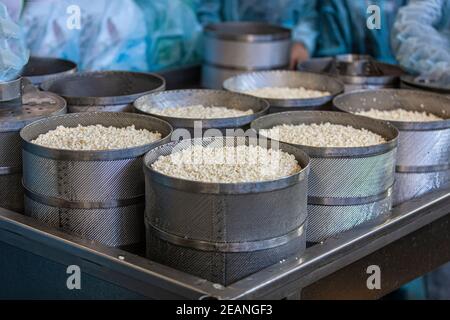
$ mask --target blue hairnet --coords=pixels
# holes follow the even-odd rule
[[[146,30],[143,13],[132,0],[111,1],[105,0],[44,0],[42,1],[27,1],[21,19],[25,29],[27,38],[27,43],[33,55],[65,58],[76,62],[82,70],[90,69],[101,70],[113,69],[130,70],[146,70],[148,67],[145,55],[146,51]]]
[[[450,1],[446,0],[411,0],[408,5],[400,10],[394,26],[392,40],[392,46],[401,65],[412,72],[419,73],[436,81],[450,84]]]
[[[0,82],[9,81],[15,79],[18,75],[23,67],[27,63],[28,57],[28,52],[24,44],[20,27],[10,18],[6,6],[0,2]]]

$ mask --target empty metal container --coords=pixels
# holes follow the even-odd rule
[[[232,146],[253,144],[256,139],[228,138],[212,138],[173,142],[153,149],[145,156],[146,199],[147,256],[152,260],[223,285],[227,285],[290,256],[300,256],[306,248],[305,235],[307,184],[309,169],[309,158],[305,153],[294,147],[284,144],[279,144],[280,149],[294,155],[303,169],[296,174],[273,181],[233,184],[207,183],[184,180],[164,175],[153,170],[151,166],[160,156],[171,154],[173,150],[180,151],[195,144],[213,147]],[[272,148],[270,142],[267,147]]]
[[[230,76],[251,71],[280,69],[288,67],[291,44],[291,30],[273,25],[263,23],[251,22],[226,22],[222,23],[209,25],[205,27],[204,47],[204,67],[202,73],[202,83],[205,88],[211,88],[220,89],[225,79]]]
[[[445,95],[450,96],[450,85],[445,86],[435,81],[422,77],[411,75],[403,75],[401,78],[401,87],[403,88],[415,90],[422,90],[441,94]]]
[[[331,109],[331,102],[333,98],[344,91],[344,87],[342,83],[329,76],[303,72],[291,71],[263,71],[240,75],[226,80],[224,84],[225,89],[232,92],[245,93],[251,90],[268,87],[281,87],[296,88],[303,87],[303,88],[329,92],[329,95],[317,98],[295,99],[267,99],[270,104],[270,113],[298,110],[325,109]]]
[[[335,107],[343,111],[352,113],[372,109],[387,110],[400,109],[429,112],[441,117],[446,120],[429,122],[411,122],[389,121],[400,131],[399,140],[398,157],[396,171],[396,181],[394,189],[394,206],[425,194],[431,191],[450,187],[450,99],[442,95],[429,93],[423,91],[384,89],[373,91],[362,91],[341,95],[334,100]]]
[[[367,147],[335,148],[315,147],[300,145],[295,145],[310,155],[311,163],[311,169],[309,178],[307,242],[321,242],[342,232],[357,228],[369,227],[378,224],[388,218],[391,208],[396,156],[398,131],[392,126],[385,122],[338,112],[304,111],[302,112],[288,112],[270,115],[259,118],[252,123],[252,128],[260,133],[260,129],[270,129],[278,125],[287,124],[291,125],[328,123],[355,127],[359,129],[364,128],[382,136],[388,141],[383,144]]]
[[[30,124],[21,131],[23,143],[23,158],[24,174],[23,183],[25,190],[25,211],[27,215],[72,234],[110,246],[119,247],[132,250],[142,244],[144,237],[144,176],[142,168],[143,155],[158,144],[169,141],[172,130],[171,126],[162,120],[142,115],[123,113],[96,112],[65,115],[53,117]],[[124,149],[100,151],[80,151],[52,149],[32,143],[40,134],[44,134],[58,126],[75,127],[80,124],[84,126],[101,124],[105,126],[122,127],[133,125],[137,128],[160,132],[164,136],[162,140],[146,145]]]
[[[10,99],[15,96],[14,100],[0,102],[0,207],[21,213],[23,212],[22,164],[22,154],[21,141],[19,133],[22,128],[31,122],[51,116],[66,113],[66,104],[63,99],[51,93],[40,92],[35,88],[25,81],[23,91],[21,90],[22,82],[19,78],[14,85],[15,91],[10,87],[10,93],[3,95],[3,99]],[[0,90],[2,92],[4,84],[0,84]]]
[[[67,101],[69,113],[101,111],[120,112],[127,112],[132,111],[132,103],[138,98],[143,95],[154,92],[165,90],[165,80],[160,76],[155,74],[145,73],[114,71],[99,71],[97,72],[86,72],[70,75],[47,81],[41,84],[41,89],[55,93],[63,97]]]
[[[333,57],[319,58],[314,58],[301,63],[299,66],[299,71],[311,72],[321,74],[327,74],[335,77],[342,81],[345,85],[345,91],[348,92],[364,89],[397,88],[400,86],[400,76],[405,73],[399,66],[383,63],[375,60],[371,57],[366,55],[348,54]]]
[[[46,81],[58,78],[59,77],[75,73],[77,69],[77,65],[73,62],[68,60],[54,58],[40,57],[30,57],[29,61],[22,71],[22,76],[28,78],[31,82],[33,84],[37,86]]]
[[[240,94],[217,90],[175,90],[162,92],[146,95],[136,100],[134,104],[135,109],[139,112],[148,114],[162,119],[170,123],[176,129],[182,128],[187,129],[193,138],[195,123],[200,121],[203,129],[203,132],[208,129],[219,129],[222,133],[226,133],[226,129],[246,128],[252,121],[268,112],[269,104],[266,100]],[[254,110],[253,114],[239,117],[210,119],[196,119],[169,117],[150,113],[145,110],[145,106],[164,109],[164,108],[188,106],[194,105],[202,105],[206,107],[218,106],[247,111],[248,110]]]

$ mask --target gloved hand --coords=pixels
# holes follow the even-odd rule
[[[0,82],[10,81],[16,78],[25,64],[27,63],[29,55],[24,43],[20,27],[16,24],[13,21],[8,14],[7,9],[2,2],[0,4]]]

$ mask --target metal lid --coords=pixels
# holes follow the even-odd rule
[[[66,112],[66,103],[64,99],[52,93],[39,91],[31,87],[25,87],[22,101],[18,101],[10,104],[2,104],[0,107],[0,132],[20,131],[25,126],[37,120],[56,115],[65,114]]]
[[[414,122],[388,121],[400,130],[413,131],[438,130],[450,127],[450,98],[442,95],[418,90],[392,89],[381,89],[379,90],[362,90],[349,93],[343,94],[335,98],[333,102],[335,107],[344,112],[353,113],[373,109],[385,110],[402,109],[413,111],[427,112],[443,118],[444,120],[428,122]]]
[[[69,105],[109,105],[126,104],[131,103],[139,97],[145,94],[165,90],[165,81],[161,76],[150,73],[127,72],[121,71],[98,71],[96,72],[86,72],[69,75],[47,81],[41,84],[41,88],[45,91],[51,91],[65,98]]]
[[[412,75],[404,75],[401,77],[401,81],[406,84],[423,90],[428,90],[444,94],[450,94],[450,85],[444,86],[443,84],[433,81],[428,81],[424,78],[419,77]]]
[[[157,145],[170,141],[172,130],[170,124],[160,119],[143,115],[129,113],[107,112],[89,112],[85,113],[68,114],[49,118],[34,122],[22,129],[20,133],[23,143],[23,149],[32,153],[47,158],[58,160],[72,160],[87,161],[128,159],[141,156]],[[125,127],[135,125],[136,129],[145,129],[161,133],[163,138],[161,140],[145,145],[123,149],[94,151],[76,150],[65,150],[49,148],[35,144],[31,142],[39,136],[57,128],[58,126],[75,127],[80,124],[84,126],[93,125],[98,125],[118,127]]]
[[[237,128],[249,124],[255,119],[267,113],[269,108],[269,104],[266,100],[253,97],[246,95],[218,90],[208,90],[175,90],[155,93],[141,97],[134,102],[134,107],[140,112],[148,114],[162,119],[168,122],[175,128],[194,128],[194,122],[201,121],[203,129],[216,128]],[[193,105],[202,105],[206,107],[216,106],[229,108],[246,111],[251,109],[255,112],[250,115],[229,118],[211,119],[198,119],[170,117],[150,113],[144,110],[144,106],[153,107],[163,109],[173,107],[191,106]]]
[[[38,85],[45,81],[46,81],[69,74],[76,73],[77,66],[74,62],[67,60],[54,58],[40,57],[30,57],[28,63],[22,71],[22,76],[28,78],[33,84]]]
[[[229,91],[243,93],[247,91],[265,87],[285,87],[294,88],[305,87],[303,88],[330,92],[330,95],[318,98],[298,99],[267,99],[272,107],[310,107],[321,106],[332,100],[334,96],[338,95],[344,91],[344,85],[339,81],[329,76],[306,72],[290,71],[267,71],[247,73],[243,74],[227,79],[224,83],[224,88]]]
[[[144,169],[146,173],[152,180],[171,188],[182,190],[190,192],[210,194],[243,194],[267,192],[285,188],[307,179],[309,172],[309,159],[308,155],[299,149],[284,143],[278,143],[279,149],[295,156],[302,170],[290,176],[271,181],[267,181],[243,183],[210,183],[186,180],[165,175],[154,170],[151,166],[159,157],[171,154],[175,148],[177,153],[178,152],[194,145],[198,145],[214,147],[246,145],[257,145],[258,139],[246,137],[245,139],[242,137],[207,137],[209,138],[183,140],[179,142],[172,142],[153,149],[144,157]],[[270,140],[267,144],[267,149],[273,148]]]
[[[211,24],[205,27],[205,35],[211,37],[224,40],[247,42],[265,42],[290,39],[291,37],[291,32],[289,29],[274,25],[264,23],[252,22],[223,22],[225,23]]]
[[[20,97],[22,88],[22,78],[18,78],[10,81],[4,82],[0,82],[0,102],[7,101],[11,101]]]
[[[301,145],[294,145],[305,151],[310,157],[329,158],[356,158],[376,155],[385,153],[397,147],[397,141],[399,133],[395,127],[386,122],[345,113],[326,111],[293,111],[274,114],[264,116],[252,122],[251,128],[255,130],[260,134],[260,129],[270,129],[277,125],[290,124],[294,125],[305,124],[313,124],[328,123],[340,125],[351,126],[357,129],[366,129],[385,138],[387,142],[382,144],[364,147],[350,147],[346,148],[334,147],[316,147]]]
[[[299,66],[299,71],[305,71],[336,76],[346,84],[363,85],[388,85],[398,83],[400,76],[404,74],[403,69],[396,65],[384,63],[374,60],[372,57],[364,55],[349,54],[347,55],[339,55],[335,57],[318,58],[314,58],[301,63]]]

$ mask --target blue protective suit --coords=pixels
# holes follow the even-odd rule
[[[148,67],[145,55],[146,51],[146,31],[143,13],[133,0],[112,1],[104,0],[41,0],[39,1],[26,1],[21,20],[25,30],[28,45],[33,55],[58,57],[69,59],[77,63],[81,70],[105,70],[110,69],[133,70],[146,70]]]
[[[6,6],[0,2],[0,82],[10,81],[16,78],[25,64],[28,62],[28,51],[25,45],[20,27],[12,19],[9,15]]]
[[[418,73],[448,85],[450,84],[450,0],[410,0],[409,4],[400,10],[394,26],[392,40],[392,45],[399,63],[404,67],[412,72]]]
[[[198,16],[203,25],[223,21],[261,21],[284,26],[292,29],[294,41],[303,43],[309,53],[314,52],[318,31],[317,22],[316,0],[273,0],[269,1],[253,0],[202,0],[197,10]]]
[[[202,27],[197,18],[196,13],[196,9],[199,5],[199,0],[135,0],[143,12],[147,29],[147,34],[146,41],[147,49],[146,54],[148,63],[151,70],[157,70],[178,67],[183,65],[201,63],[201,52],[200,43],[202,32]]]
[[[392,63],[396,61],[390,47],[390,31],[399,8],[406,3],[406,0],[327,0],[318,0],[318,7],[320,19],[319,28],[320,37],[318,38],[316,56],[332,56],[351,53],[360,54],[368,54],[381,61]],[[377,5],[380,9],[380,29],[369,29],[367,26],[367,20],[372,16],[372,12],[367,12],[369,5]]]

